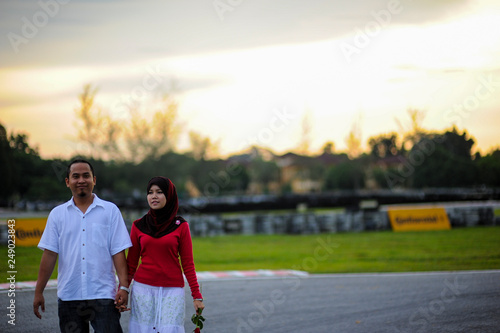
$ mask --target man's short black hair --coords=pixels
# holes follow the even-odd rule
[[[92,176],[96,176],[95,175],[93,167],[89,161],[82,159],[75,159],[68,165],[66,174],[66,178],[69,178],[70,174],[70,169],[73,164],[80,163],[84,163],[88,164],[91,170]]]

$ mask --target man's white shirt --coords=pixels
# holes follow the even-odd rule
[[[62,301],[97,299],[114,299],[117,290],[114,266],[112,256],[132,246],[127,228],[118,207],[112,203],[101,199],[93,193],[94,199],[85,214],[74,204],[73,198],[67,202],[56,207],[50,212],[45,229],[38,246],[42,250],[48,250],[58,253],[58,296]]]

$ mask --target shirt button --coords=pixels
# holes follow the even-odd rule
[[[85,244],[82,245],[85,246]]]

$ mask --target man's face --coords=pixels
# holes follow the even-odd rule
[[[74,197],[78,197],[83,198],[91,195],[94,187],[96,183],[96,178],[92,174],[90,167],[87,163],[76,163],[72,165],[71,164],[69,178],[66,178],[66,185],[71,191]]]

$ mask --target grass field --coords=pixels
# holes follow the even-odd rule
[[[414,232],[395,233],[390,231],[380,232],[345,233],[306,235],[277,235],[227,236],[203,238],[193,238],[193,244],[197,271],[241,270],[264,269],[293,269],[317,273],[386,272],[500,269],[500,227],[475,227],[454,229],[447,231]],[[36,280],[42,251],[34,247],[16,247],[16,281]],[[3,245],[0,249],[2,257],[0,261],[0,281],[7,282],[7,248]],[[56,278],[55,272],[51,278]]]

